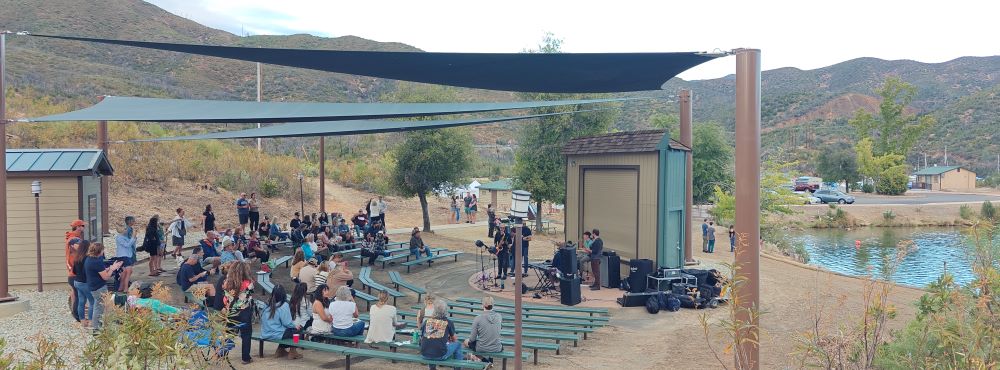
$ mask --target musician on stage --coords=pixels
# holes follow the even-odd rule
[[[603,250],[603,241],[600,237],[600,231],[596,228],[592,230],[592,235],[591,237],[592,241],[589,248],[584,248],[589,255],[592,274],[594,277],[594,283],[590,287],[591,290],[600,290],[600,269],[601,257]]]
[[[589,248],[593,240],[592,240],[591,236],[591,231],[588,230],[584,231],[581,243],[577,244],[577,254],[578,268],[581,272],[590,270],[590,264],[589,266],[590,256]],[[591,277],[597,276],[591,271],[590,271]]]
[[[494,245],[496,249],[497,267],[497,280],[499,280],[501,290],[505,289],[505,281],[507,278],[509,266],[511,258],[510,258],[511,237],[510,228],[502,226],[500,219],[495,220],[497,230],[494,236]]]

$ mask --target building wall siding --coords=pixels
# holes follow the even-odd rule
[[[565,239],[580,242],[583,231],[580,224],[582,218],[580,200],[582,166],[639,166],[639,217],[638,228],[639,258],[657,260],[657,206],[658,156],[656,152],[643,153],[582,155],[567,156],[567,182]],[[601,225],[583,225],[588,228],[601,228]],[[623,189],[620,191],[636,191],[633,189]],[[612,244],[610,240],[605,240],[606,245]]]
[[[69,224],[79,216],[78,177],[47,177],[42,179],[42,187],[43,191],[39,200],[42,249],[43,283],[65,283],[66,277],[64,246],[65,232],[69,230]],[[13,286],[36,284],[36,238],[34,198],[30,191],[31,178],[8,178],[7,189],[8,211],[8,248],[9,284]]]
[[[975,189],[975,172],[964,169],[948,171],[941,175],[940,190],[966,190]]]

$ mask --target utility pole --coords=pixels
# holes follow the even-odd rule
[[[947,146],[945,146],[944,151],[944,166],[947,166],[948,164],[948,155]]]
[[[261,63],[256,61],[256,66],[257,96],[257,102],[262,102],[261,72]],[[262,151],[262,139],[257,137],[257,147],[258,151]],[[257,122],[257,128],[261,128],[261,123]]]
[[[923,153],[924,162],[923,164],[923,168],[927,168],[927,152]]]
[[[0,267],[4,268],[0,274],[0,303],[18,299],[9,295],[9,280],[7,232],[7,199],[6,195],[7,173],[5,165],[4,171],[0,171],[0,187],[4,196],[0,196]],[[0,162],[6,163],[6,126],[8,122],[6,118],[6,102],[5,69],[6,47],[5,48],[6,36],[10,31],[0,31]]]

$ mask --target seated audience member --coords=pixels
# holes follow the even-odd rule
[[[316,287],[315,282],[315,278],[319,271],[318,268],[318,261],[314,258],[308,260],[306,265],[300,270],[298,276],[299,282],[306,283],[307,285],[307,292],[311,293],[315,291]]]
[[[259,236],[262,240],[266,240],[270,238],[270,230],[271,223],[269,217],[265,216],[264,220],[260,223],[255,231],[257,231]]]
[[[219,234],[213,231],[211,231],[206,233],[206,237],[199,242],[201,249],[203,253],[203,258],[211,258],[220,257],[220,254],[217,248],[219,244]]]
[[[230,239],[223,242],[223,251],[220,256],[220,262],[223,264],[234,261],[243,262],[244,260],[244,256],[240,251],[236,250],[234,242]]]
[[[482,304],[484,311],[474,319],[469,336],[465,341],[465,345],[473,351],[484,353],[503,352],[503,346],[500,341],[500,334],[502,323],[502,316],[493,310],[494,301],[492,297],[488,296],[482,299]],[[483,360],[476,356],[469,355],[476,360]],[[486,362],[492,362],[491,358]]]
[[[247,242],[247,253],[246,257],[251,258],[257,258],[263,263],[268,262],[270,254],[267,249],[262,245],[261,241],[258,237],[258,233],[255,231],[250,234],[250,238]]]
[[[209,272],[204,270],[201,265],[201,260],[203,257],[203,252],[200,247],[195,247],[185,262],[180,268],[176,277],[177,282],[183,292],[187,292],[198,289],[206,289],[206,297],[210,302],[217,293],[211,284],[206,283]]]
[[[351,337],[361,335],[364,331],[365,325],[364,321],[355,320],[360,316],[358,310],[351,293],[351,289],[343,285],[336,291],[335,300],[329,304],[328,312],[332,318],[332,333],[337,336]]]
[[[351,219],[353,225],[355,230],[354,231],[357,236],[362,236],[366,230],[367,226],[368,219],[364,209],[360,209]]]
[[[290,276],[295,283],[301,282],[298,277],[301,270],[307,263],[304,257],[304,253],[300,248],[295,251],[293,256],[292,263],[290,269]]]
[[[287,301],[287,297],[284,288],[279,284],[274,287],[267,306],[261,314],[261,337],[267,340],[293,339],[293,335],[300,334],[301,326],[296,326],[293,320],[290,306]],[[275,354],[276,358],[286,357],[291,360],[302,358],[295,347],[290,348],[284,344],[279,344]]]
[[[307,290],[307,284],[303,283],[294,284],[293,292],[289,301],[293,322],[302,332],[306,332],[310,325],[312,320],[311,315],[311,309],[312,305]]]
[[[411,237],[409,243],[409,250],[411,255],[416,259],[420,259],[422,253],[427,257],[431,257],[431,253],[430,248],[425,245],[422,239],[421,235],[421,231],[416,227],[414,227],[411,233]]]
[[[349,266],[345,263],[342,262],[342,256],[339,253],[335,255],[334,261],[341,260],[334,265],[333,269],[331,269],[326,281],[329,286],[335,291],[342,286],[351,286],[353,282],[353,273],[349,270]],[[354,293],[352,289],[352,296]]]
[[[396,318],[397,314],[397,308],[387,303],[389,297],[388,293],[384,291],[380,291],[378,297],[378,302],[370,308],[369,317],[369,327],[365,342],[370,345],[374,343],[380,343],[393,342],[395,337],[395,330],[405,327],[405,324],[399,323]]]
[[[317,267],[317,271],[314,278],[314,282],[313,287],[315,287],[327,284],[328,277],[330,273],[330,265],[327,263],[319,263]]]
[[[421,326],[425,318],[434,317],[434,303],[436,299],[433,294],[428,294],[424,296],[424,306],[417,313],[417,320],[418,328]]]
[[[308,333],[315,335],[332,334],[332,318],[327,309],[334,294],[330,287],[325,285],[318,287],[312,296],[313,300],[311,313],[312,315],[312,322]]]
[[[270,240],[275,241],[284,241],[289,239],[289,233],[282,231],[277,223],[271,223],[269,226],[268,236]]]
[[[462,345],[457,339],[454,323],[448,317],[447,306],[443,300],[436,300],[434,304],[434,313],[432,317],[424,319],[423,323],[420,327],[420,352],[422,357],[426,359],[439,360],[448,360],[453,359],[460,360],[464,359]]]

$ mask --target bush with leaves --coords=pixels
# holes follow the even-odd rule
[[[982,204],[980,213],[982,218],[991,221],[998,221],[997,216],[997,210],[990,201],[984,201]]]
[[[972,209],[968,206],[968,205],[965,204],[961,205],[959,209],[960,217],[965,220],[971,220],[974,216]]]

